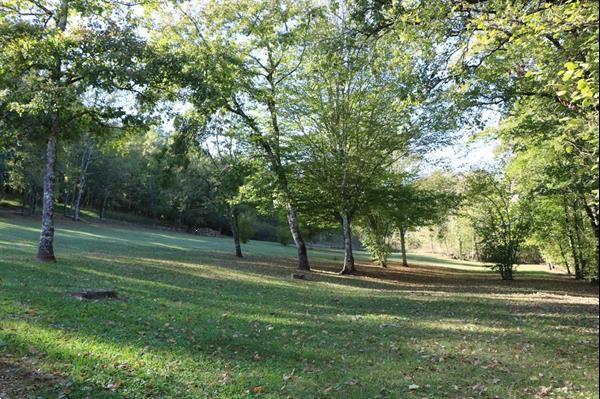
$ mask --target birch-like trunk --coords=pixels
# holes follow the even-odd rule
[[[74,205],[73,214],[73,220],[76,221],[80,220],[80,216],[81,201],[85,186],[86,183],[88,170],[91,163],[92,157],[92,147],[86,147],[83,152],[81,161],[80,170],[80,175],[77,194]]]
[[[348,216],[347,212],[342,212],[341,216],[342,220],[342,225],[344,241],[344,258],[343,267],[339,274],[350,274],[355,272],[354,257],[353,258],[352,241],[350,220]]]
[[[103,194],[102,202],[101,206],[100,215],[100,219],[104,219],[105,217],[106,208],[110,192],[107,190],[105,190]]]
[[[287,218],[291,233],[292,237],[297,248],[298,256],[298,269],[301,270],[309,271],[310,269],[308,258],[306,245],[301,235],[297,218],[296,212],[294,208],[291,204],[288,204],[287,209]]]
[[[239,227],[239,218],[238,220],[239,213],[237,208],[235,205],[230,207],[230,221],[233,239],[234,239],[235,251],[235,257],[243,257],[241,247]]]
[[[43,202],[41,234],[38,246],[38,250],[37,259],[45,262],[55,261],[54,250],[53,246],[54,240],[54,190],[56,174],[57,143],[60,130],[60,120],[58,111],[54,110],[50,117],[50,126],[47,144],[46,155],[46,161],[43,184]],[[56,19],[56,26],[62,33],[66,30],[69,11],[69,0],[62,0],[59,13]],[[60,85],[62,74],[62,61],[58,59],[54,68],[51,79],[56,85]]]
[[[400,228],[400,240],[401,246],[402,264],[403,266],[408,267],[407,257],[406,250],[406,244],[405,240],[406,234],[406,229],[404,228]]]
[[[55,261],[53,245],[54,235],[54,196],[55,176],[57,145],[59,125],[58,120],[58,115],[53,115],[52,120],[52,125],[47,144],[45,170],[43,184],[43,200],[42,223],[41,235],[39,241],[37,258],[41,261]]]

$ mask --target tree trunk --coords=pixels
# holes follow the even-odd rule
[[[584,279],[585,275],[585,271],[587,268],[587,261],[582,251],[582,239],[580,230],[581,228],[581,220],[580,216],[579,211],[575,205],[573,208],[573,216],[574,227],[576,242],[576,248],[578,252],[580,266],[579,270],[576,270],[576,279]]]
[[[511,264],[511,266],[507,265],[503,265],[501,268],[501,272],[502,280],[507,281],[512,281],[513,279],[513,269]]]
[[[406,229],[401,227],[400,230],[401,253],[402,257],[402,265],[406,267],[408,267],[407,257],[406,250],[406,244],[405,239],[406,233]]]
[[[600,246],[599,231],[598,210],[598,206],[594,205],[590,206],[585,200],[583,201],[586,213],[588,217],[595,236],[595,253],[596,271],[596,275],[598,275],[598,269],[600,257]]]
[[[37,259],[44,262],[56,260],[54,254],[53,246],[54,232],[54,196],[55,174],[58,135],[59,127],[58,114],[52,114],[52,123],[47,145],[45,171],[43,183],[43,199],[42,226],[40,239],[38,249]]]
[[[304,241],[301,235],[297,218],[296,212],[294,208],[291,204],[287,204],[287,218],[291,233],[293,239],[297,248],[298,256],[298,269],[308,271],[310,270],[307,253],[307,249]]]
[[[80,185],[78,188],[77,197],[76,195],[73,211],[73,215],[72,219],[75,221],[81,220],[80,219],[79,215],[80,211],[80,207],[81,201],[83,187],[81,186],[82,182],[80,179]]]
[[[234,241],[235,249],[235,257],[243,257],[242,253],[240,240],[239,225],[238,218],[239,212],[237,206],[234,205],[230,207],[230,221],[232,233]]]
[[[68,203],[70,195],[67,185],[65,185],[63,197],[63,213],[64,217],[67,217],[68,215]]]
[[[21,207],[21,216],[25,216],[25,211],[27,200],[27,193],[26,189],[24,189],[22,194]]]
[[[78,190],[77,195],[75,201],[73,212],[73,220],[76,221],[80,220],[80,212],[82,196],[85,188],[87,173],[91,162],[92,148],[87,146],[86,147],[83,152],[81,161],[80,170],[80,176],[78,186]],[[89,143],[86,144],[90,145]]]
[[[567,273],[570,277],[572,274],[570,268],[570,266],[564,250],[563,244],[559,240],[558,244],[561,256],[564,264],[567,271]]]
[[[582,277],[582,270],[581,265],[576,246],[575,240],[574,240],[572,232],[568,228],[567,238],[568,236],[569,245],[573,259],[575,274],[576,279],[581,279]]]
[[[78,222],[79,218],[79,211],[81,207],[81,196],[83,192],[83,186],[85,183],[85,176],[84,178],[83,174],[79,180],[79,186],[77,190],[77,195],[75,198],[75,205],[73,208],[73,220]]]
[[[342,220],[342,224],[344,241],[344,258],[343,267],[339,274],[350,274],[355,271],[354,260],[352,248],[352,242],[350,220],[347,213],[343,212],[341,216]]]
[[[107,190],[105,190],[103,194],[103,196],[100,213],[100,219],[104,219],[109,195],[109,191]]]
[[[563,206],[565,222],[565,227],[571,253],[573,258],[575,275],[575,279],[583,279],[583,274],[581,260],[578,253],[577,243],[574,237],[571,224],[571,220],[569,216],[569,211],[566,199],[563,197]]]

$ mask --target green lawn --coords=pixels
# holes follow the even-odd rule
[[[359,254],[361,275],[345,277],[334,274],[343,255],[335,250],[310,251],[315,272],[308,275],[308,282],[289,278],[294,269],[294,248],[256,241],[244,246],[245,259],[233,258],[231,239],[211,238],[110,225],[61,222],[56,231],[57,264],[39,264],[34,259],[39,231],[36,220],[0,215],[0,374],[9,367],[19,367],[22,385],[29,385],[32,397],[93,398],[427,398],[598,398],[598,287],[542,272],[517,274],[515,283],[504,283],[480,266],[413,254],[410,269],[393,266],[387,272],[367,265],[365,254]],[[80,288],[114,288],[127,297],[127,301],[80,301],[65,294]]]

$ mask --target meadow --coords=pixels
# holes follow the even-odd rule
[[[244,259],[234,258],[231,238],[194,236],[116,224],[58,221],[55,246],[58,261],[54,264],[37,263],[35,257],[39,232],[39,220],[0,213],[0,397],[83,398],[543,398],[598,398],[598,287],[536,266],[522,269],[512,282],[504,282],[481,264],[456,261],[426,254],[409,254],[410,268],[401,267],[394,256],[387,270],[371,265],[366,254],[357,250],[358,274],[350,276],[337,275],[343,252],[332,249],[313,249],[308,253],[314,270],[301,281],[290,277],[295,271],[295,247],[254,240],[243,246]],[[114,288],[124,297],[120,300],[78,300],[67,293],[87,288]]]

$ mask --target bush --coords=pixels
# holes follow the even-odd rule
[[[287,246],[292,240],[291,232],[290,231],[288,226],[286,225],[281,225],[277,227],[277,239],[280,244],[284,246]]]

